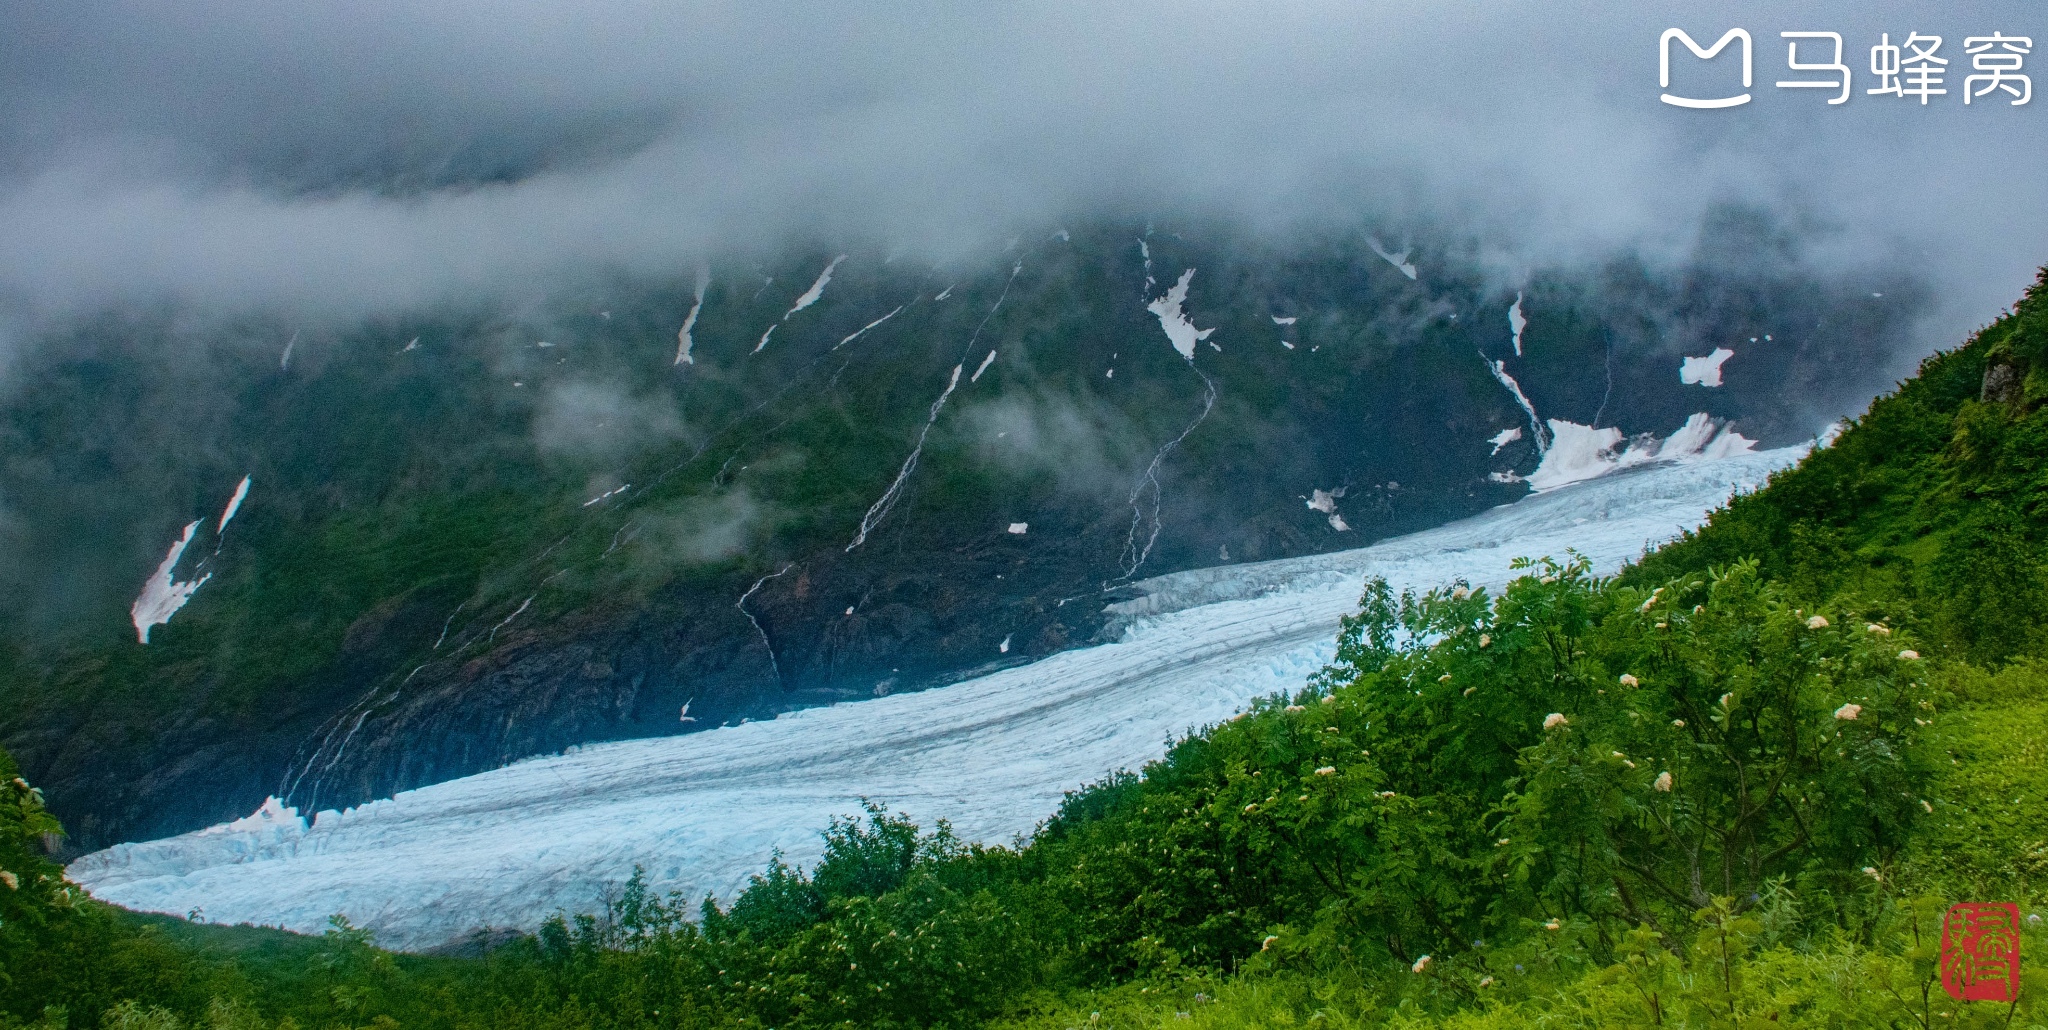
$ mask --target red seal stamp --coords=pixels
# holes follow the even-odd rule
[[[1952,998],[1963,1001],[2014,1001],[2020,989],[2020,934],[2019,911],[2015,903],[1959,903],[1950,907],[1943,918],[1940,958],[1941,985]]]

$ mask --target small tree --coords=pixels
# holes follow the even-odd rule
[[[1515,841],[1499,861],[1552,912],[1651,925],[1673,935],[1696,913],[1727,905],[1736,916],[1756,902],[1773,879],[1883,876],[1924,807],[1923,789],[1931,774],[1918,744],[1935,710],[1916,655],[1881,626],[1873,630],[1844,615],[1835,620],[1791,608],[1749,562],[1709,576],[1669,583],[1652,594],[1615,590],[1595,643],[1594,662],[1614,674],[1523,753],[1517,791],[1502,803],[1503,835]]]
[[[10,755],[0,750],[0,987],[10,979],[8,966],[15,956],[32,956],[51,921],[66,917],[80,898],[64,879],[62,869],[45,856],[43,842],[48,836],[62,833],[59,822],[46,811],[41,791],[22,779]]]

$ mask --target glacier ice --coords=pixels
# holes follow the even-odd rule
[[[780,718],[671,737],[592,745],[407,792],[349,810],[319,812],[310,826],[274,801],[249,819],[152,842],[119,845],[74,861],[68,875],[104,900],[141,910],[181,914],[200,907],[216,922],[250,922],[316,932],[337,911],[374,930],[382,944],[405,948],[433,947],[484,925],[531,928],[552,913],[591,911],[640,865],[654,889],[731,898],[778,848],[795,864],[815,865],[828,818],[855,813],[866,796],[926,823],[946,817],[967,840],[1002,843],[1027,834],[1057,808],[1063,791],[1160,756],[1164,738],[1223,720],[1255,698],[1295,688],[1331,657],[1338,618],[1354,609],[1365,575],[1381,575],[1397,588],[1438,586],[1458,577],[1480,586],[1505,583],[1512,558],[1580,551],[1604,572],[1695,525],[1734,490],[1753,488],[1804,453],[1803,447],[1639,467],[1521,500],[1436,529],[1338,553],[1181,572],[1134,582],[1138,597],[1109,606],[1119,638],[949,686],[785,714]]]
[[[1639,465],[1658,462],[1716,460],[1754,451],[1755,442],[1718,423],[1705,413],[1695,413],[1677,430],[1662,440],[1649,433],[1630,440],[1616,427],[1597,428],[1557,419],[1548,420],[1553,444],[1526,481],[1539,493]]]

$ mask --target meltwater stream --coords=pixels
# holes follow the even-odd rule
[[[249,818],[172,838],[118,846],[77,859],[68,874],[101,899],[131,908],[318,932],[335,912],[375,931],[382,945],[408,949],[433,947],[487,926],[530,929],[555,912],[586,912],[641,866],[654,890],[731,898],[778,848],[791,862],[809,867],[822,853],[821,831],[833,816],[854,814],[865,796],[929,825],[942,817],[966,840],[1009,843],[1054,813],[1064,791],[1160,756],[1169,739],[1223,719],[1257,697],[1299,688],[1333,653],[1338,618],[1354,609],[1366,574],[1419,590],[1463,578],[1478,586],[1504,584],[1513,558],[1581,552],[1603,573],[1702,521],[1705,513],[1803,455],[1803,447],[1631,469],[1525,499],[1459,522],[1349,552],[1164,575],[1134,584],[1145,593],[1112,609],[1125,627],[1118,642],[1056,654],[1032,664],[940,688],[789,713],[777,719],[671,737],[594,745],[407,792],[343,812],[319,812],[311,826],[274,801]]]

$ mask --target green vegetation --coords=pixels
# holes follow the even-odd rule
[[[35,856],[34,837],[52,828],[25,784],[0,817],[0,860],[23,884],[0,892],[0,1025],[103,1027],[1260,1027],[2006,1027],[2048,1023],[2048,982],[2031,975],[2016,1005],[1953,1004],[1940,989],[1935,946],[1945,905],[1960,900],[2048,901],[2048,663],[2044,655],[2042,462],[2048,415],[2033,397],[2048,355],[2048,271],[2016,311],[1924,369],[1826,448],[1616,580],[1596,580],[1575,560],[1533,562],[1497,596],[1460,586],[1399,598],[1376,582],[1344,625],[1336,661],[1306,687],[1177,744],[1157,763],[1076,792],[1026,846],[974,847],[875,807],[828,830],[826,858],[808,872],[776,862],[727,908],[629,887],[602,914],[566,918],[465,959],[388,955],[343,920],[321,939],[128,915],[76,897]],[[2022,946],[2038,956],[2048,937],[2030,916]],[[1981,386],[2009,375],[2016,387],[1982,400]]]

